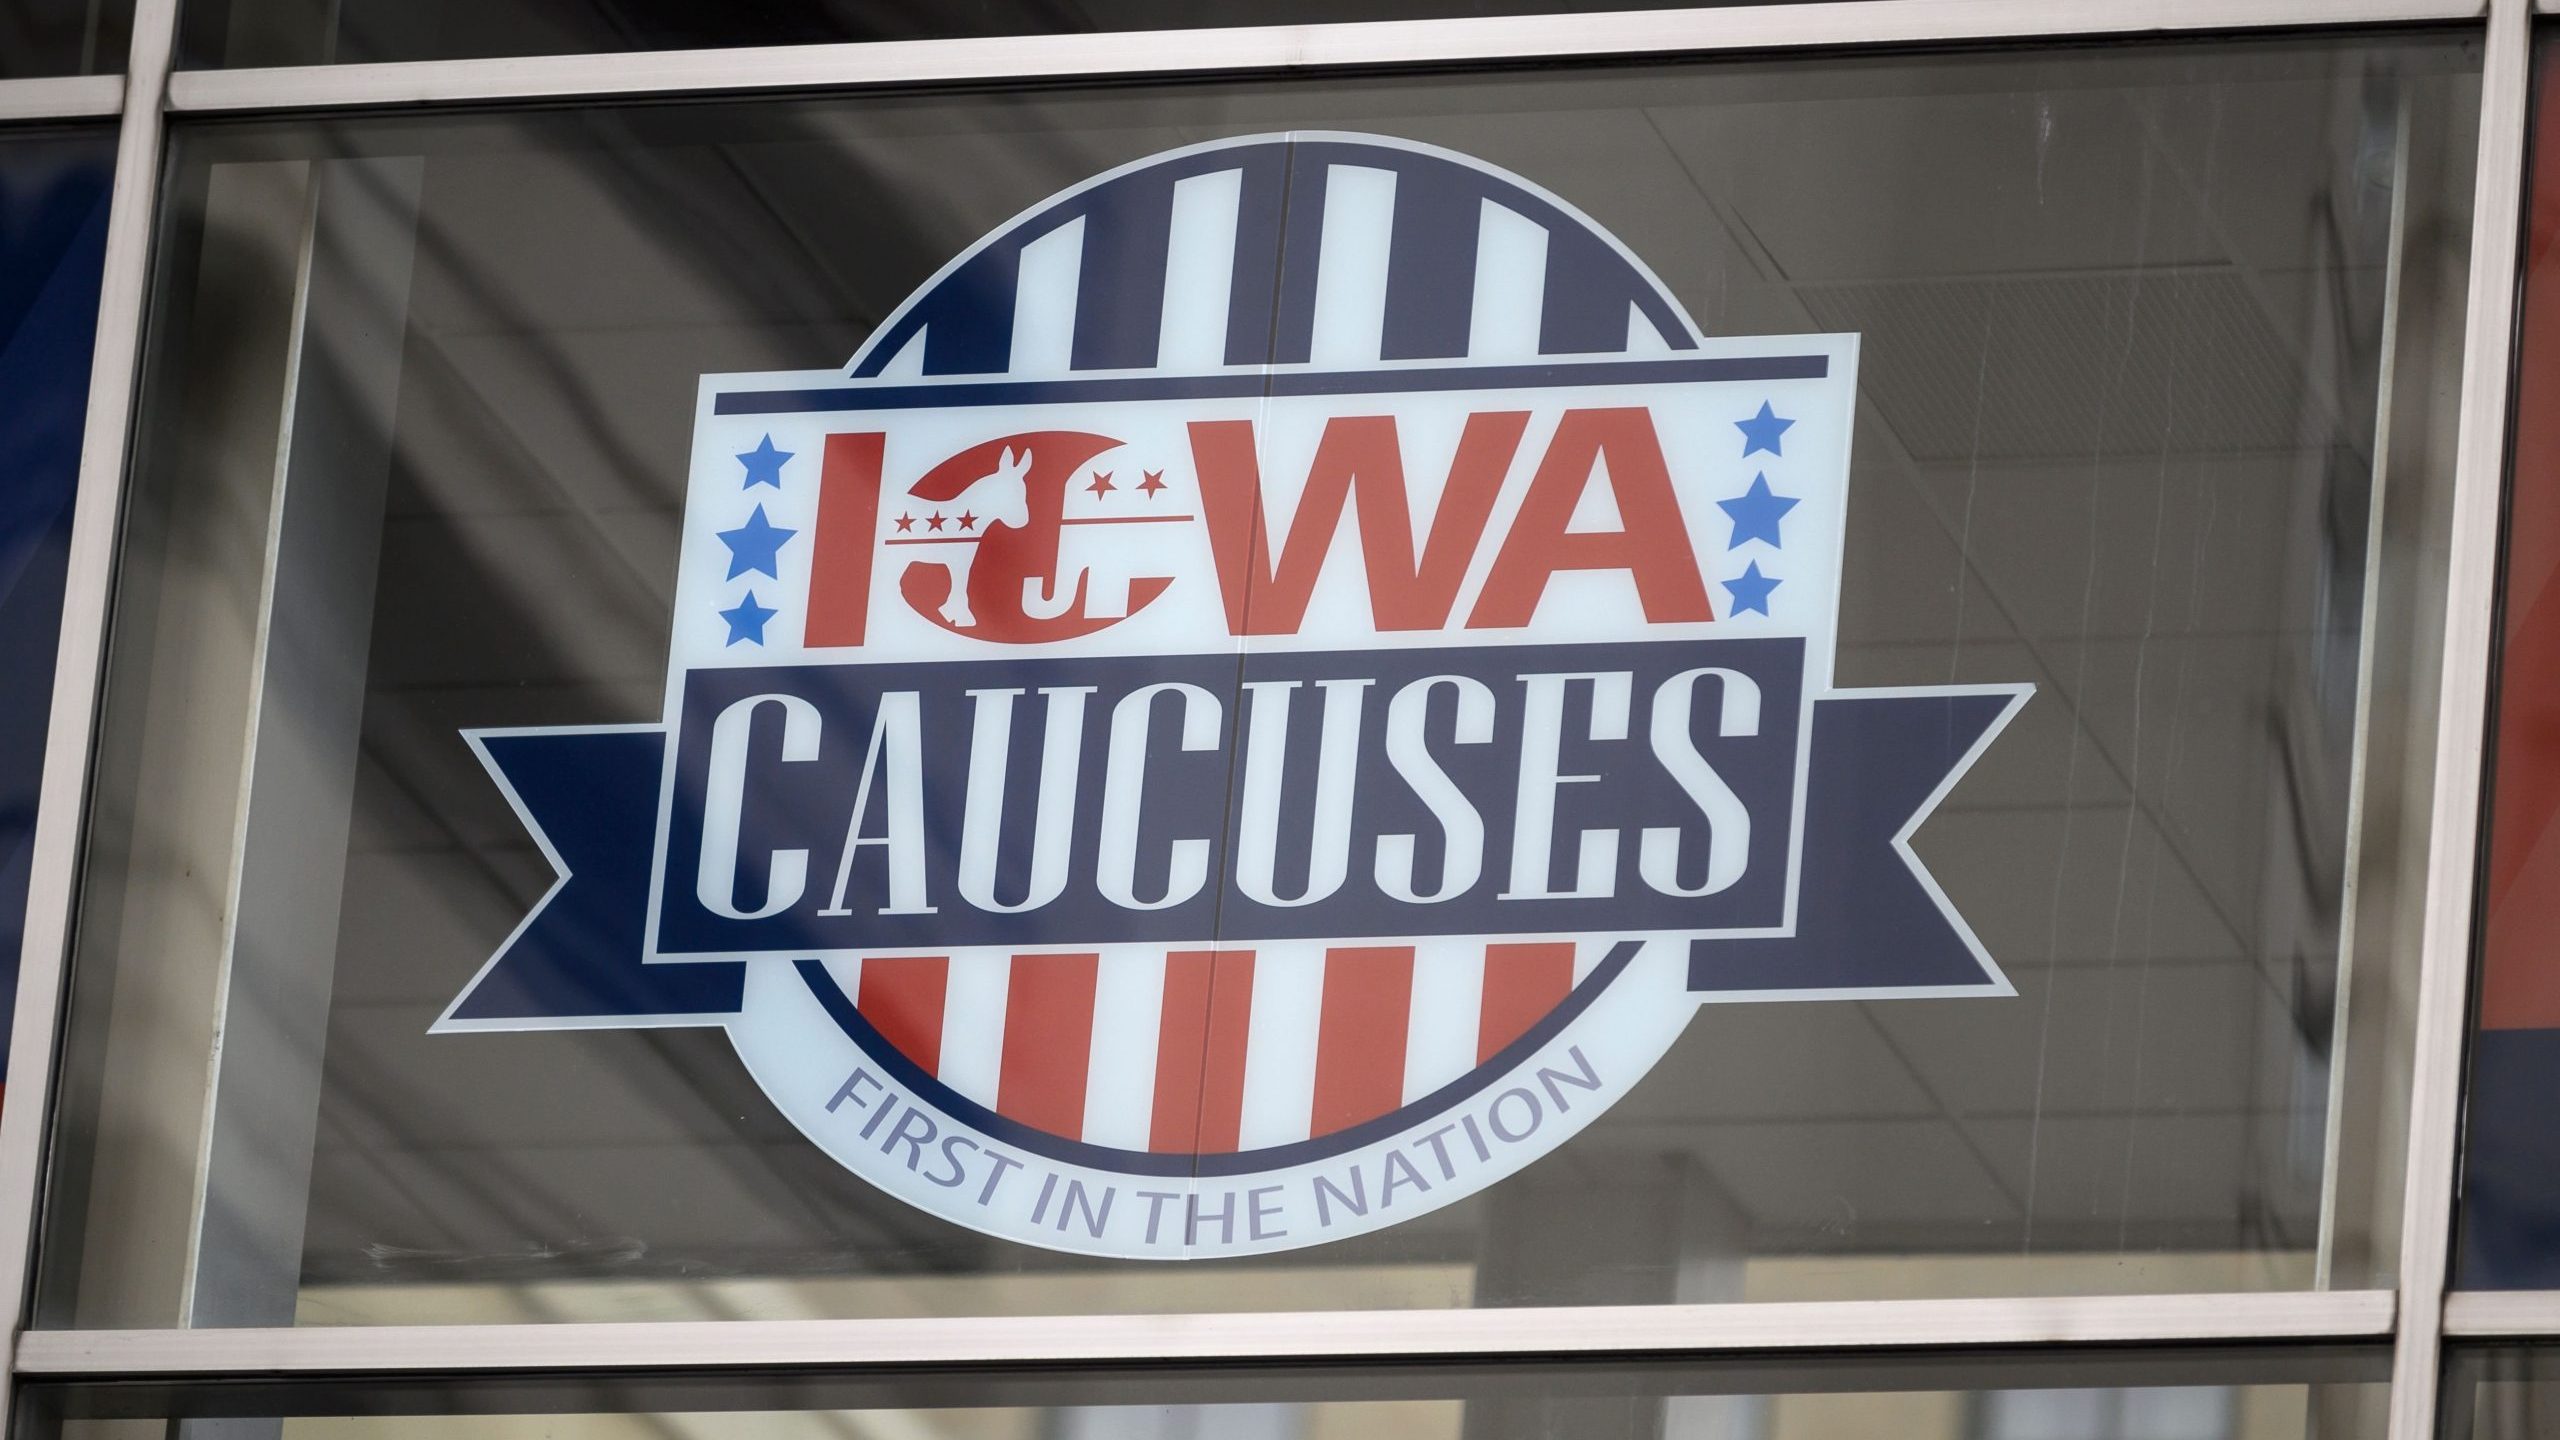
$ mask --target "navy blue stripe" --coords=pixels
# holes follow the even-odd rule
[[[934,375],[1001,373],[1010,363],[1021,251],[1039,235],[1017,235],[1010,243],[982,250],[934,288],[906,317],[901,327],[911,333],[918,326],[924,330],[923,374]],[[879,353],[882,366],[903,346],[904,341]]]
[[[1697,343],[1675,310],[1646,275],[1587,223],[1507,179],[1430,156],[1360,142],[1324,141],[1297,144],[1292,163],[1300,174],[1339,163],[1388,169],[1399,174],[1399,210],[1404,203],[1403,190],[1419,176],[1438,176],[1516,212],[1547,230],[1549,269],[1541,318],[1541,354],[1615,353],[1624,350],[1628,308],[1640,309],[1673,350],[1696,350]],[[1472,216],[1465,229],[1473,234]]]
[[[1225,360],[1230,365],[1268,363],[1272,353],[1276,285],[1279,272],[1282,217],[1287,206],[1287,146],[1273,143],[1238,153],[1242,158],[1234,258],[1230,281]]]
[[[1640,297],[1649,291],[1641,276],[1596,235],[1578,228],[1549,227],[1539,346],[1541,355],[1622,353],[1628,348],[1630,318]]]
[[[1005,232],[921,295],[904,315],[865,347],[856,374],[876,375],[923,331],[925,375],[1001,375],[1009,361],[1021,249],[1080,215],[1087,220],[1072,361],[1077,369],[1136,368],[1150,362],[1161,313],[1164,240],[1172,182],[1190,175],[1237,168],[1243,175],[1227,325],[1228,364],[1304,363],[1310,355],[1328,173],[1338,163],[1390,170],[1399,182],[1382,338],[1386,358],[1456,357],[1471,306],[1478,206],[1488,198],[1542,226],[1550,238],[1540,342],[1545,355],[1622,352],[1629,308],[1640,311],[1675,351],[1698,348],[1676,306],[1607,241],[1553,204],[1503,179],[1434,157],[1368,144],[1328,141],[1216,150],[1150,165],[1052,205]]]
[[[930,374],[1000,374],[1009,362],[1019,256],[1025,247],[1079,217],[1104,217],[1086,226],[1084,284],[1092,278],[1096,246],[1109,253],[1119,241],[1096,232],[1113,228],[1136,192],[1166,191],[1180,178],[1244,167],[1250,192],[1257,167],[1270,174],[1274,210],[1281,146],[1272,145],[1239,151],[1213,151],[1163,161],[1054,203],[987,241],[980,251],[915,298],[914,306],[864,347],[856,375],[878,375],[920,331],[931,327],[924,370]],[[1151,314],[1160,312],[1162,243],[1156,246],[1157,273],[1147,291]],[[1077,345],[1082,348],[1085,307],[1080,307]],[[1270,259],[1265,256],[1263,274],[1267,286]],[[1147,356],[1152,359],[1153,332],[1149,332]],[[1169,209],[1156,223],[1169,224]]]
[[[755,415],[891,409],[919,409],[958,405],[1026,405],[1121,401],[1375,394],[1560,385],[1760,382],[1824,378],[1829,359],[1821,354],[1790,356],[1558,361],[1516,365],[1338,372],[1282,372],[1189,377],[1128,377],[902,386],[730,392],[716,397],[715,415]]]
[[[1175,180],[1161,170],[1142,172],[1096,190],[1085,213],[1070,366],[1076,370],[1140,369],[1156,365]]]
[[[1351,1151],[1422,1124],[1507,1077],[1595,1002],[1641,951],[1642,940],[1620,940],[1553,1010],[1509,1045],[1457,1080],[1388,1114],[1341,1131],[1295,1143],[1240,1152],[1196,1155],[1134,1151],[1095,1145],[1036,1129],[974,1102],[924,1070],[880,1036],[818,959],[794,960],[794,968],[828,1015],[891,1079],[946,1114],[998,1140],[1059,1162],[1140,1175],[1222,1177],[1288,1168]]]
[[[1446,164],[1404,167],[1399,173],[1390,243],[1381,338],[1382,360],[1461,358],[1468,355],[1484,189],[1473,174]]]
[[[1330,166],[1307,158],[1309,147],[1299,146],[1292,151],[1281,226],[1282,233],[1270,359],[1275,364],[1306,364],[1311,357],[1325,207],[1328,201]]]

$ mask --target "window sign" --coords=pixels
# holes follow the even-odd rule
[[[1640,260],[1573,208],[1521,178],[1442,149],[1372,136],[1297,134],[1228,140],[1154,155],[1043,201],[942,269],[843,370],[706,377],[697,412],[662,725],[481,730],[472,743],[562,877],[439,1023],[442,1030],[720,1024],[771,1100],[836,1161],[932,1213],[1006,1238],[1079,1252],[1166,1260],[1294,1249],[1426,1214],[1534,1162],[1627,1092],[1706,1002],[2014,993],[1905,842],[2032,691],[2027,683],[1836,691],[1830,685],[1858,341],[1854,334],[1707,340]]]
[[[105,670],[34,1314],[78,1327],[1299,1311],[2364,1287],[2396,1273],[2413,920],[2421,911],[2452,417],[2439,376],[2459,358],[2478,58],[2457,35],[1371,72],[254,120],[174,127]]]

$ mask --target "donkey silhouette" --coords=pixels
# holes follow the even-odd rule
[[[1028,477],[1033,457],[1029,448],[1019,450],[1004,448],[993,469],[968,484],[948,501],[982,517],[981,536],[998,525],[1019,529],[1026,526],[1029,519]],[[980,549],[980,542],[959,547],[952,558],[944,560],[951,577],[949,596],[938,609],[942,619],[956,628],[969,629],[977,623],[967,599],[970,580]]]

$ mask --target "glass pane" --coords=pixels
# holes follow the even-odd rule
[[[184,127],[176,145],[88,868],[40,1314],[85,1325],[1500,1305],[2375,1285],[2390,1273],[2428,737],[2477,57],[2462,34],[2351,40],[1333,78]]]
[[[113,154],[113,131],[91,129],[0,131],[0,1063],[5,1063],[8,1002],[14,996],[75,490],[96,321]]]
[[[24,1434],[67,1440],[168,1433],[168,1421],[202,1416],[270,1435],[472,1440],[503,1436],[902,1436],[925,1440],[1195,1440],[1428,1440],[1432,1437],[1510,1437],[1514,1440],[1810,1440],[1880,1434],[1916,1440],[2343,1440],[2382,1435],[2387,1354],[2293,1355],[2281,1353],[2101,1360],[2085,1355],[1985,1364],[1848,1365],[1789,1361],[1753,1366],[1561,1366],[1530,1361],[1289,1375],[1100,1373],[1032,1381],[979,1376],[857,1381],[838,1379],[443,1381],[383,1385],[26,1387]]]
[[[760,0],[709,6],[677,0],[553,0],[532,4],[498,0],[444,0],[430,7],[382,0],[192,0],[182,9],[179,63],[188,68],[294,65],[1000,36],[1685,8],[1685,0],[1235,0],[806,0]]]
[[[0,79],[112,73],[124,68],[132,21],[133,0],[0,0]]]
[[[2549,1098],[2560,1079],[2560,949],[2546,915],[2554,881],[2552,781],[2560,772],[2560,737],[2552,729],[2560,668],[2546,660],[2560,599],[2551,582],[2560,568],[2560,428],[2548,399],[2560,388],[2560,270],[2548,239],[2560,225],[2560,112],[2552,83],[2560,51],[2545,29],[2538,58],[2529,244],[2523,288],[2496,718],[2491,764],[2490,832],[2482,917],[2482,955],[2466,1127],[2455,1283],[2482,1288],[2560,1288],[2560,1145],[2549,1122]]]
[[[2539,1440],[2560,1432],[2560,1351],[2541,1346],[2457,1348],[2448,1352],[2439,1427],[2443,1440]]]

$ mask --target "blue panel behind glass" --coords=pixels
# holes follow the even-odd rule
[[[0,1062],[6,1059],[8,1005],[14,998],[27,883],[99,292],[113,146],[108,134],[0,133]]]

